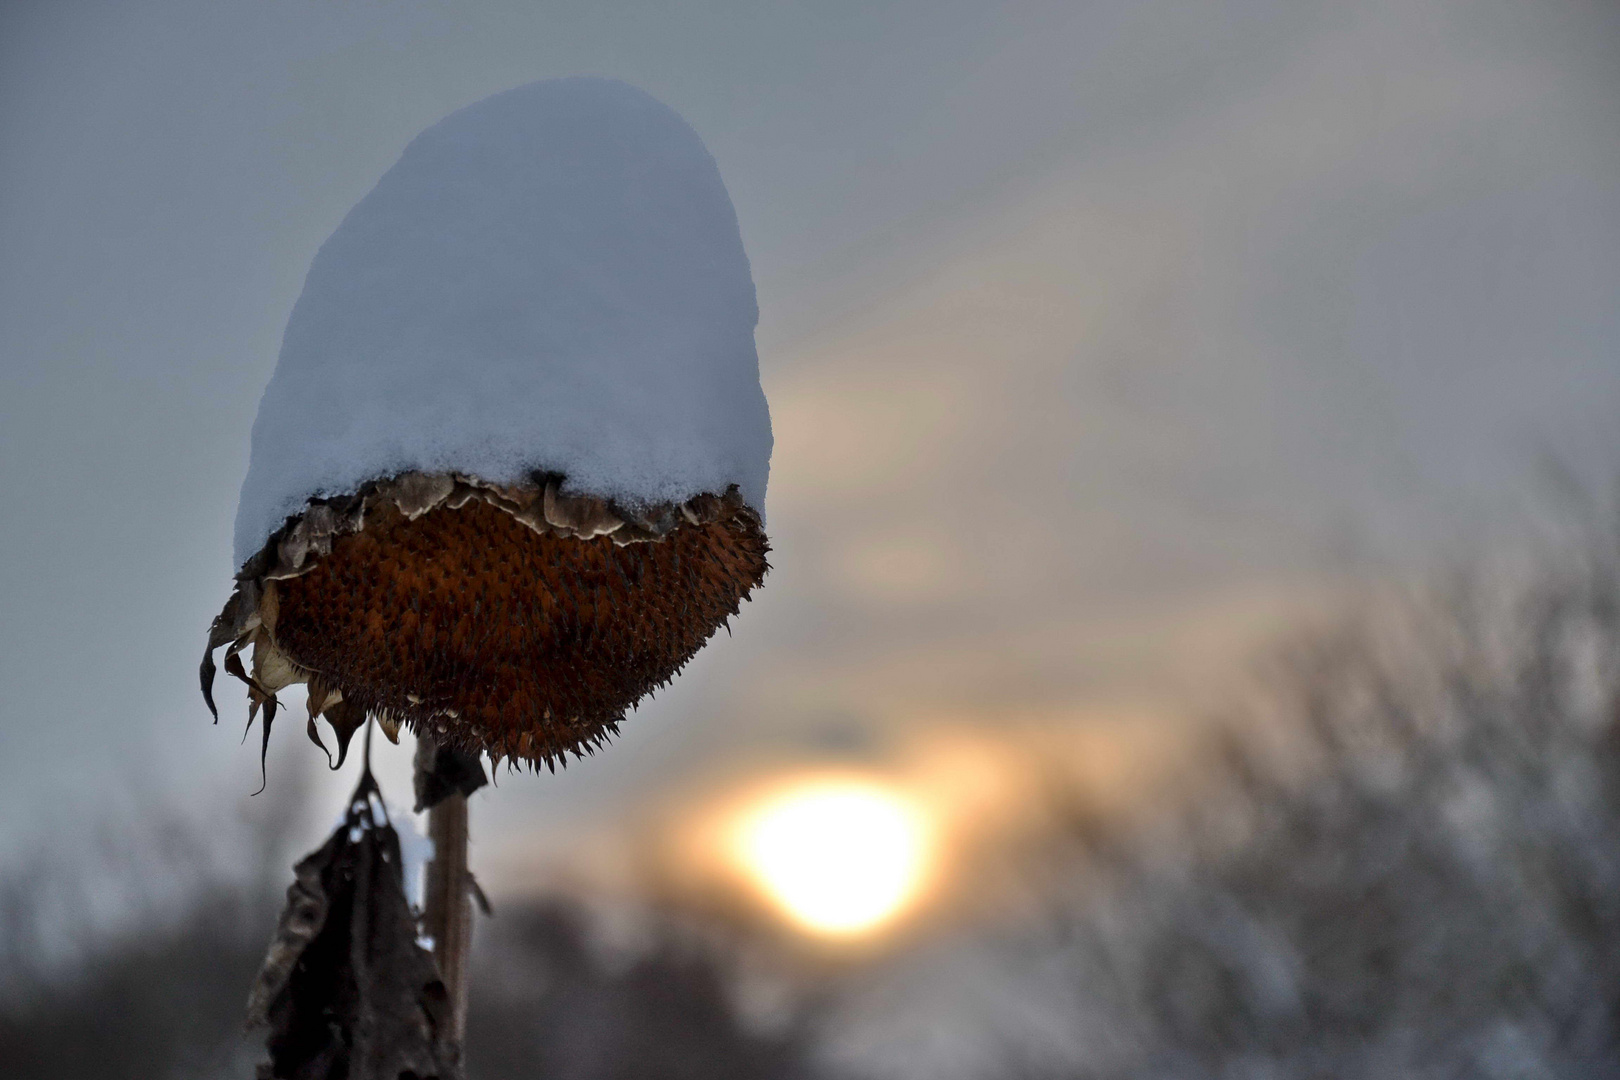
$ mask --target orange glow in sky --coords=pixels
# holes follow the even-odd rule
[[[767,795],[746,808],[734,832],[733,852],[744,870],[779,910],[806,931],[829,936],[853,936],[876,928],[894,918],[916,900],[927,877],[933,849],[932,827],[919,807],[895,789],[865,779],[823,778],[801,781]]]

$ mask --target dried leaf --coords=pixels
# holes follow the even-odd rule
[[[481,913],[487,918],[493,915],[492,907],[488,898],[470,871],[466,874],[466,880],[469,892]]]
[[[269,1061],[259,1067],[259,1080],[461,1080],[459,1053],[448,1038],[449,1011],[446,993],[430,954],[417,943],[418,926],[404,894],[398,836],[380,811],[376,782],[368,771],[356,788],[343,822],[322,847],[298,863],[278,929],[247,1003],[249,1026],[268,1026]]]
[[[428,809],[454,794],[470,795],[488,782],[478,755],[469,753],[447,744],[438,744],[433,747],[432,767],[428,769],[418,768],[415,775],[416,812]]]

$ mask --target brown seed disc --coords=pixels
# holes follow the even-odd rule
[[[547,764],[590,749],[611,734],[627,709],[676,674],[764,577],[768,543],[753,511],[730,500],[717,521],[682,524],[660,540],[619,545],[604,536],[588,540],[537,533],[503,510],[474,499],[456,510],[443,505],[412,520],[386,501],[368,513],[363,530],[338,537],[310,572],[276,583],[273,641],[291,660],[343,691],[345,702],[394,715],[468,750]]]

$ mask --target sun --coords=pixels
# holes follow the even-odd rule
[[[872,781],[848,778],[823,778],[800,782],[772,793],[746,810],[735,832],[735,854],[744,870],[775,905],[801,928],[826,936],[855,936],[888,922],[917,898],[926,879],[932,844],[928,824],[919,808],[898,792]]]

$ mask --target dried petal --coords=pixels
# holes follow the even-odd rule
[[[357,707],[345,700],[340,699],[327,707],[324,713],[325,718],[332,728],[336,737],[339,753],[337,761],[333,768],[340,768],[346,759],[347,750],[353,735],[365,723],[365,710]]]
[[[414,520],[444,502],[455,488],[453,477],[445,475],[431,475],[413,472],[400,476],[393,484],[390,493],[398,509],[409,520]]]
[[[379,727],[392,744],[397,745],[399,740],[400,724],[396,718],[384,715],[378,715],[376,719]]]
[[[256,795],[263,792],[267,786],[267,754],[272,725],[279,706],[278,700],[272,695],[264,701],[264,715],[262,723],[261,764],[261,788],[252,795]]]

